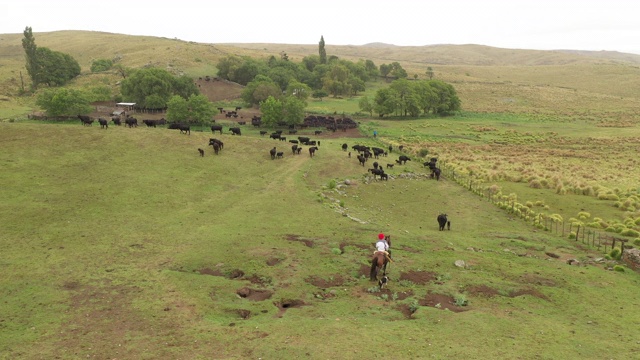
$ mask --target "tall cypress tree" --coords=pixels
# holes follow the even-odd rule
[[[37,47],[35,43],[35,39],[32,33],[32,28],[27,26],[23,32],[24,36],[22,40],[22,45],[25,51],[26,57],[26,68],[29,75],[32,81],[32,89],[36,89],[39,83],[37,56]]]
[[[327,57],[325,47],[325,42],[323,36],[321,36],[321,39],[319,43],[319,51],[320,63],[322,64],[326,64],[327,62]]]

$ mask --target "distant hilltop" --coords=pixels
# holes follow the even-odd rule
[[[384,43],[380,42],[371,42],[373,43],[369,43],[361,45],[361,46],[366,47],[380,48],[387,47],[397,47],[397,45]]]

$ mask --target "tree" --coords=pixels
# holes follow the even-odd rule
[[[326,64],[327,62],[327,57],[325,47],[325,42],[323,36],[321,36],[321,39],[319,43],[319,52],[320,64]]]
[[[380,67],[380,73],[387,81],[387,78],[392,69],[392,66],[389,64],[381,64]]]
[[[129,101],[137,103],[140,106],[150,108],[164,108],[173,95],[180,95],[186,100],[189,96],[200,93],[189,77],[181,77],[177,78],[164,69],[154,68],[138,69],[121,82],[121,92],[123,97]],[[151,95],[157,95],[153,97],[148,97]]]
[[[312,97],[317,99],[319,98],[321,102],[322,100],[322,98],[326,97],[329,95],[328,92],[323,89],[318,89],[313,92]]]
[[[355,76],[350,76],[348,80],[347,81],[348,84],[350,89],[351,95],[356,96],[358,91],[363,91],[366,89],[365,86],[365,82],[359,78]]]
[[[25,51],[26,61],[26,66],[27,72],[30,77],[32,81],[32,89],[36,89],[39,84],[39,80],[37,70],[37,62],[36,53],[37,47],[35,43],[35,39],[32,33],[32,27],[26,27],[23,33],[24,37],[22,40],[22,45]]]
[[[267,99],[260,103],[260,108],[262,115],[261,119],[263,124],[268,127],[275,127],[283,118],[283,105],[281,101],[277,99],[270,95]]]
[[[173,93],[181,96],[186,99],[193,95],[196,95],[200,93],[197,87],[192,78],[184,75],[182,76],[172,78],[172,85]]]
[[[403,69],[401,65],[397,62],[393,62],[391,65],[392,69],[391,70],[391,75],[399,79],[402,78],[406,78],[409,76],[408,75],[405,69]]]
[[[206,96],[199,94],[192,94],[188,100],[188,104],[190,112],[190,119],[197,123],[201,123],[210,121],[215,114],[215,109],[213,105]]]
[[[121,64],[115,64],[113,67],[116,72],[124,79],[128,78],[127,77],[133,70]]]
[[[282,96],[282,92],[278,85],[270,78],[264,75],[258,75],[250,82],[247,85],[243,90],[241,96],[244,102],[250,106],[257,105],[264,101],[269,97],[279,98]]]
[[[36,100],[36,104],[45,111],[48,116],[74,116],[78,114],[85,114],[91,112],[92,108],[90,105],[90,97],[85,92],[78,90],[63,88],[53,88],[51,89],[46,89],[39,94]]]
[[[291,126],[296,125],[302,124],[304,120],[305,113],[305,109],[306,105],[303,101],[293,96],[289,96],[284,99],[282,106],[282,118],[286,124]]]
[[[366,60],[365,63],[365,69],[371,79],[376,79],[380,73],[380,71],[373,61],[371,60]]]
[[[434,73],[432,67],[427,67],[427,69],[426,74],[430,81],[431,80],[432,80],[434,76]]]
[[[216,66],[218,70],[218,76],[223,79],[230,80],[234,79],[236,69],[242,65],[242,60],[240,57],[233,55],[229,55],[224,57],[219,60]]]
[[[302,59],[302,63],[305,67],[308,70],[312,72],[317,65],[321,63],[320,61],[320,57],[316,55],[311,55],[307,56]]]
[[[311,90],[309,86],[305,84],[299,82],[295,80],[291,80],[287,88],[286,93],[287,96],[293,96],[305,103],[310,94]]]
[[[374,105],[370,98],[367,96],[363,96],[359,101],[359,106],[360,110],[367,112],[372,116],[373,116]]]
[[[92,73],[106,71],[112,68],[113,64],[113,61],[109,59],[96,59],[94,60],[93,60],[90,68]]]
[[[81,71],[80,65],[74,58],[67,54],[51,50],[45,47],[40,47],[36,49],[36,61],[38,84],[46,84],[49,86],[62,86],[72,79],[79,75]]]
[[[187,121],[189,118],[189,107],[186,99],[178,95],[173,95],[167,103],[167,120],[179,122],[183,121]]]

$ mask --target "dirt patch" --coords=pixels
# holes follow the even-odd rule
[[[291,241],[301,242],[305,244],[305,246],[312,248],[314,247],[314,243],[311,239],[307,239],[303,238],[299,235],[291,234],[287,234],[285,237],[286,240]]]
[[[270,298],[273,294],[273,292],[269,290],[252,289],[245,287],[236,291],[236,294],[241,297],[253,301],[262,301]]]
[[[356,248],[365,250],[368,249],[373,249],[376,247],[374,246],[367,245],[365,244],[355,243],[341,242],[339,246],[340,249],[343,254],[344,252],[344,248],[348,246],[356,247]]]
[[[410,305],[406,304],[400,304],[396,306],[396,309],[402,313],[405,319],[413,319],[413,315],[415,311],[413,311]]]
[[[336,297],[335,290],[331,290],[333,291],[325,292],[319,292],[313,293],[314,297],[320,299],[324,300]]]
[[[410,271],[406,272],[402,272],[399,279],[400,281],[405,280],[411,281],[413,284],[423,285],[436,279],[436,274],[432,272],[422,271]]]
[[[198,269],[198,273],[203,275],[220,276],[224,276],[224,272],[223,274],[219,269],[204,268],[199,270]]]
[[[361,276],[365,276],[368,278],[370,275],[371,265],[367,265],[361,264],[359,269],[358,274]]]
[[[305,301],[299,300],[283,300],[279,302],[274,302],[274,305],[280,309],[280,310],[276,316],[277,317],[282,317],[286,311],[287,309],[299,307],[306,305]]]
[[[448,295],[429,293],[422,299],[418,301],[419,305],[424,306],[433,307],[444,310],[446,309],[455,312],[461,312],[469,310],[465,307],[455,305],[455,299]]]
[[[498,291],[497,290],[485,285],[475,285],[471,286],[467,286],[465,289],[465,292],[472,296],[487,297],[489,298],[494,297],[500,295]]]
[[[536,285],[546,286],[553,287],[557,285],[555,281],[550,279],[545,278],[541,276],[534,274],[522,274],[524,275],[520,276],[519,281],[524,283]]]
[[[333,275],[328,278],[330,279],[324,279],[317,276],[311,276],[305,279],[305,283],[306,282],[320,288],[328,288],[332,287],[341,286],[345,283],[345,279],[341,275],[337,274],[338,275]]]
[[[215,102],[225,100],[232,100],[239,99],[242,91],[244,87],[240,84],[217,78],[209,78],[203,77],[195,80],[195,83],[201,94],[207,97],[210,101]]]
[[[252,314],[250,310],[242,309],[236,309],[235,312],[240,318],[245,319],[245,320],[250,318]]]
[[[283,259],[277,258],[273,257],[275,258],[268,258],[266,262],[268,266],[274,266],[283,261]]]
[[[398,246],[400,247],[395,247],[400,250],[405,251],[412,253],[422,253],[422,251],[417,249],[412,248],[407,246]]]
[[[253,284],[257,284],[262,286],[266,286],[271,285],[272,281],[273,280],[269,277],[259,276],[255,274],[247,277],[243,277],[243,280],[247,280],[251,282]]]
[[[516,290],[509,293],[509,297],[513,298],[515,297],[527,295],[535,297],[542,299],[549,302],[549,298],[545,295],[539,291],[533,288],[523,288],[525,289]]]

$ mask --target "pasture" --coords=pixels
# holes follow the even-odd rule
[[[604,358],[625,359],[638,352],[638,319],[631,315],[637,305],[638,273],[607,271],[613,263],[597,259],[604,255],[577,243],[534,228],[449,180],[431,181],[413,152],[423,147],[451,163],[455,136],[431,120],[370,122],[379,132],[379,138],[324,138],[313,159],[305,152],[292,156],[287,144],[258,135],[255,128],[236,136],[223,132],[224,149],[216,156],[207,144],[212,133],[193,131],[190,136],[162,128],[84,127],[77,122],[57,125],[26,122],[0,123],[0,186],[0,241],[1,261],[0,353],[3,358],[241,359],[250,358],[349,358],[378,357],[408,358]],[[341,143],[375,145],[406,143],[412,161],[389,170],[389,181],[374,180],[356,160],[341,149]],[[389,266],[389,286],[381,292],[367,277],[375,239],[379,231],[392,236],[394,261]],[[437,214],[447,213],[453,229],[438,232]],[[477,133],[461,119],[452,119],[452,125],[467,129],[464,138]],[[285,157],[271,161],[268,151],[275,145]],[[566,259],[579,259],[581,266],[568,266]],[[391,163],[398,153],[377,160]],[[424,143],[432,137],[450,140]],[[200,158],[197,148],[205,148],[205,156]],[[453,265],[463,259],[463,267]]]

